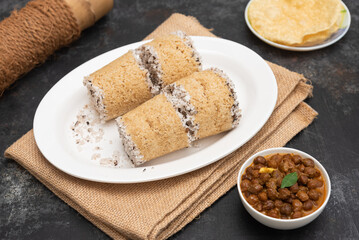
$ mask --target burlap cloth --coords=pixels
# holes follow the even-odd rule
[[[311,123],[317,114],[310,106],[302,101],[311,94],[312,87],[306,83],[305,77],[274,64],[268,62],[276,77],[278,85],[278,99],[275,110],[269,120],[256,136],[235,152],[219,161],[199,170],[177,177],[154,182],[135,184],[108,184],[86,181],[68,175],[55,168],[42,156],[35,143],[32,129],[5,151],[5,156],[18,162],[59,197],[110,236],[117,239],[125,238],[146,239],[165,239],[177,232],[229,190],[236,185],[237,174],[242,162],[256,152],[267,148],[283,146],[292,138]],[[150,38],[177,30],[182,30],[191,35],[214,36],[194,18],[178,14],[174,14],[146,38]]]

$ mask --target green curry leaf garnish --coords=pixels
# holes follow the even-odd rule
[[[297,172],[292,172],[294,173],[287,174],[282,180],[281,184],[281,188],[290,187],[296,183],[298,179],[298,177]]]

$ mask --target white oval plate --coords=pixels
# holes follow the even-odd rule
[[[237,149],[249,140],[260,130],[272,113],[277,99],[277,84],[273,73],[265,61],[256,53],[244,46],[231,41],[218,38],[202,37],[192,37],[195,46],[203,59],[203,68],[217,67],[225,71],[234,82],[243,116],[238,127],[228,132],[209,137],[198,141],[195,147],[180,150],[153,160],[140,167],[134,168],[116,168],[97,165],[91,159],[91,155],[86,151],[79,152],[71,134],[70,127],[78,112],[84,105],[89,103],[86,89],[82,84],[83,77],[102,67],[130,50],[140,46],[143,42],[135,43],[121,47],[105,53],[88,61],[67,74],[47,93],[38,106],[34,119],[34,134],[37,145],[45,158],[57,168],[73,176],[92,181],[112,183],[134,183],[158,180],[175,176],[190,172],[208,165],[224,157]],[[104,124],[105,132],[104,137],[115,144],[104,144],[100,147],[109,153],[114,150],[123,151],[114,120]]]
[[[331,35],[328,39],[323,42],[322,43],[311,46],[297,47],[293,46],[289,46],[277,43],[274,42],[267,39],[262,36],[257,32],[254,29],[251,25],[248,16],[248,10],[250,5],[253,0],[250,0],[247,5],[245,11],[245,20],[248,27],[254,35],[255,35],[260,39],[266,43],[272,46],[282,49],[292,51],[311,51],[321,49],[331,45],[338,41],[346,34],[349,29],[351,21],[351,16],[349,10],[346,5],[342,2],[341,2],[345,10],[342,23],[340,27],[337,32]]]

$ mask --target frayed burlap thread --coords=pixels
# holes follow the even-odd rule
[[[312,87],[302,75],[290,71],[273,63],[268,62],[276,78],[278,86],[278,99],[273,113],[261,130],[246,144],[230,155],[208,166],[193,172],[173,178],[152,182],[133,184],[109,184],[92,182],[75,178],[64,173],[52,166],[42,155],[36,146],[32,129],[5,151],[6,157],[14,159],[63,200],[114,239],[165,239],[177,232],[223,195],[235,185],[238,171],[242,163],[252,154],[266,148],[283,146],[299,132],[308,126],[318,114],[310,106],[302,101],[312,94]],[[195,19],[179,14],[173,14],[148,37],[151,38],[178,30],[184,31],[191,35],[214,36]]]
[[[28,2],[26,6],[18,11],[14,10],[9,17],[0,22],[0,95],[8,87],[20,77],[32,69],[39,64],[43,63],[46,59],[58,49],[69,44],[79,37],[81,32],[77,23],[68,5],[62,0],[36,0]]]

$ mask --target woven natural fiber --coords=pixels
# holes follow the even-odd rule
[[[42,155],[36,145],[32,129],[4,152],[6,157],[14,159],[25,168],[59,197],[114,239],[166,239],[181,229],[205,209],[211,205],[235,185],[238,172],[243,161],[256,152],[267,148],[283,146],[299,132],[305,128],[313,121],[317,114],[310,106],[302,101],[312,93],[312,86],[307,84],[305,78],[301,75],[274,64],[268,63],[275,75],[278,86],[278,99],[274,112],[261,130],[246,144],[230,155],[206,167],[184,175],[159,181],[136,184],[109,184],[92,182],[75,178],[64,173],[52,166]],[[184,31],[191,35],[214,36],[193,18],[178,14],[174,14],[152,33],[149,38],[178,30]]]
[[[79,37],[81,32],[75,19],[68,5],[62,0],[35,0],[30,2],[23,8],[18,11],[13,11],[9,17],[0,22],[0,95],[8,87],[20,77],[32,69],[39,64],[43,63],[46,59],[58,49],[69,44]]]

